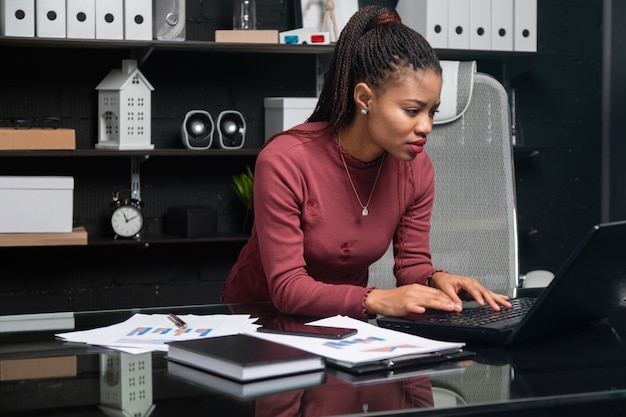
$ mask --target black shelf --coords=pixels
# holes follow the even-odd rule
[[[0,37],[0,46],[13,47],[30,47],[108,49],[132,49],[148,51],[194,51],[242,53],[315,54],[331,54],[334,50],[335,44],[321,45],[306,45],[234,43],[188,40],[183,41],[137,40],[72,39],[9,37]],[[440,59],[480,59],[491,58],[495,59],[510,58],[527,58],[546,54],[538,52],[502,51],[488,50],[435,49]]]
[[[206,41],[163,41],[155,40],[149,41],[121,40],[85,39],[64,39],[42,38],[0,37],[0,46],[11,47],[31,47],[91,49],[131,49],[149,51],[166,51],[170,50],[191,52],[193,51],[247,53],[274,53],[297,54],[323,54],[332,53],[335,45],[305,45],[235,43],[229,43]]]
[[[202,243],[244,243],[249,239],[249,235],[242,233],[233,233],[229,235],[195,238],[188,238],[162,234],[143,234],[137,239],[116,239],[112,236],[108,235],[106,236],[102,235],[88,236],[88,246],[129,246],[163,244],[179,244]]]
[[[126,150],[85,149],[77,149],[75,150],[4,150],[0,151],[0,158],[5,157],[115,157],[152,156],[191,157],[222,157],[227,156],[238,157],[255,156],[259,154],[259,149],[216,149],[200,150],[178,149]]]

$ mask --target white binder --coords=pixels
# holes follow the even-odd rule
[[[475,50],[491,50],[491,39],[492,35],[491,16],[491,0],[470,0],[470,49]]]
[[[492,50],[509,51],[513,51],[513,11],[514,7],[513,0],[492,0],[491,6],[492,8]]]
[[[66,38],[66,5],[65,0],[36,0],[36,16],[35,20],[36,32],[36,37],[59,38]]]
[[[448,0],[399,0],[396,9],[405,24],[418,32],[427,39],[433,48],[448,48]]]
[[[132,40],[152,40],[152,27],[153,22],[152,11],[152,0],[126,0],[124,4],[124,33],[125,39]]]
[[[120,40],[124,38],[124,21],[123,17],[124,7],[124,0],[96,0],[96,38],[101,39]]]
[[[448,0],[448,48],[453,49],[465,50],[469,49],[470,45],[470,1],[466,0]]]
[[[0,0],[0,35],[4,36],[31,37],[35,37],[35,4],[34,0]]]
[[[84,39],[95,39],[95,0],[67,0],[67,38]]]
[[[513,42],[515,51],[537,52],[537,0],[514,0],[514,37]]]

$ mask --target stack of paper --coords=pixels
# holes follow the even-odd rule
[[[109,326],[90,330],[55,334],[56,336],[70,342],[76,342],[104,346],[130,353],[141,353],[151,351],[167,351],[169,342],[221,336],[237,334],[257,319],[251,319],[249,315],[224,315],[220,314],[199,316],[200,315],[184,315],[178,316],[186,325],[185,329],[178,327],[164,314],[136,314],[124,322]]]
[[[460,343],[438,341],[378,327],[362,321],[343,316],[335,316],[308,323],[317,325],[354,328],[358,330],[357,334],[340,340],[333,340],[310,337],[272,334],[258,332],[250,325],[245,332],[250,335],[294,347],[325,357],[328,363],[348,369],[379,364],[381,368],[392,368],[406,359],[413,364],[422,362],[435,362],[439,360],[452,359],[459,355],[465,355],[461,348],[466,344]]]

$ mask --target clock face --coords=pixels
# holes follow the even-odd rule
[[[114,232],[121,237],[132,237],[138,234],[142,230],[143,224],[143,215],[139,208],[132,205],[122,205],[114,210],[111,216],[111,224]]]

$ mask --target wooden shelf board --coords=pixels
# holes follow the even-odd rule
[[[72,246],[87,245],[88,240],[88,236],[84,227],[76,227],[69,233],[0,233],[0,247],[44,246]]]

